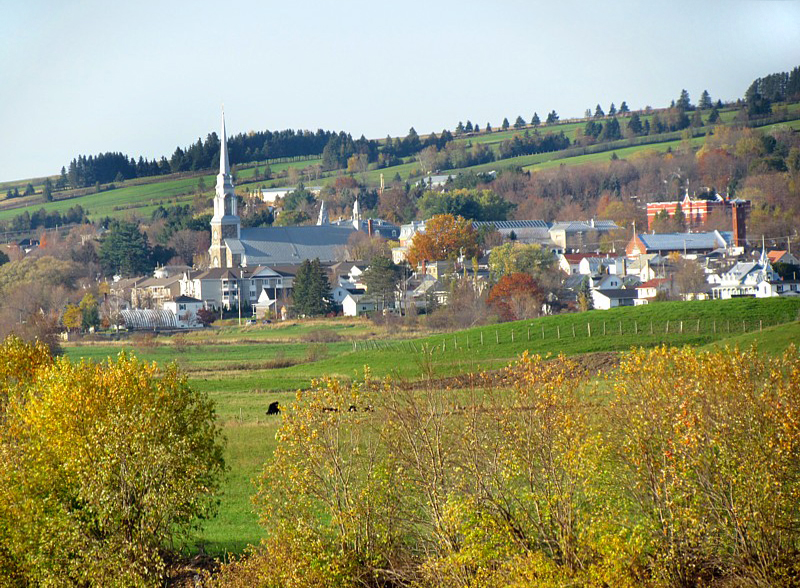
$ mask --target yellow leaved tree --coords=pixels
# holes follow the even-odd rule
[[[75,365],[64,358],[52,359],[43,345],[32,346],[10,337],[0,348],[0,399],[0,450],[0,585],[88,585],[140,586],[161,585],[165,576],[164,548],[213,511],[212,495],[223,471],[222,444],[212,402],[204,395],[191,389],[173,366],[163,370],[125,354],[103,363],[82,362]]]

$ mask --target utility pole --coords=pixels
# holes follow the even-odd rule
[[[240,278],[237,283],[238,289],[237,287],[238,310],[238,323],[241,327],[241,290],[242,292],[241,284],[243,277],[243,271],[244,270],[240,269]]]

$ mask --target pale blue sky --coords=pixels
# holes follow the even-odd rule
[[[800,65],[800,1],[703,0],[578,2],[437,0],[396,2],[362,1],[230,1],[0,0],[0,181],[56,173],[76,155],[112,151],[150,158],[166,155],[218,129],[220,105],[224,102],[229,133],[286,128],[343,130],[372,138],[405,135],[411,126],[421,133],[455,127],[459,120],[497,126],[504,117],[543,115],[555,108],[562,118],[581,115],[586,108],[627,101],[631,108],[666,105],[686,87],[694,102],[706,88],[715,100],[739,98],[754,78]]]

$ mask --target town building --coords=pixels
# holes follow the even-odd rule
[[[318,258],[323,264],[349,259],[348,240],[357,230],[385,238],[398,238],[400,231],[399,227],[378,219],[362,219],[356,203],[352,220],[335,223],[301,226],[242,228],[237,209],[237,201],[230,171],[224,116],[223,112],[220,154],[220,167],[215,188],[214,213],[211,222],[210,268],[214,269],[298,264],[307,259]],[[323,212],[319,220],[327,218]]]
[[[647,202],[648,230],[653,230],[653,226],[657,217],[665,214],[673,218],[680,210],[683,214],[688,228],[697,228],[705,226],[713,215],[725,215],[726,218],[735,217],[737,209],[742,211],[745,215],[749,213],[750,207],[750,201],[735,199],[726,199],[717,194],[710,198],[699,198],[695,199],[690,197],[687,189],[684,198],[679,201],[657,202]]]
[[[712,252],[716,250],[725,250],[733,244],[733,233],[727,232],[712,231],[703,233],[672,233],[650,234],[634,234],[631,240],[626,247],[626,253],[628,257],[634,257],[644,254],[657,253],[663,256],[671,253],[686,254],[703,254]]]

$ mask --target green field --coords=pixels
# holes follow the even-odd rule
[[[546,355],[625,351],[635,346],[655,346],[663,343],[698,346],[759,343],[762,350],[776,354],[800,339],[800,299],[773,299],[661,303],[603,311],[569,314],[475,328],[464,331],[410,338],[415,333],[376,327],[367,320],[339,319],[246,327],[227,326],[189,334],[178,339],[160,338],[146,344],[140,339],[113,344],[70,345],[66,350],[68,358],[101,360],[124,349],[133,351],[140,357],[161,363],[175,361],[185,370],[192,385],[207,392],[216,402],[218,415],[228,441],[226,460],[230,467],[221,498],[220,512],[194,540],[212,554],[240,553],[247,544],[257,543],[263,535],[249,501],[253,491],[251,482],[273,450],[280,417],[267,417],[265,412],[270,401],[290,402],[296,389],[307,388],[314,377],[337,376],[349,379],[362,377],[366,365],[374,376],[410,381],[424,377],[443,378],[463,373],[503,367],[525,351]],[[302,362],[286,368],[265,367],[280,359]],[[318,340],[340,338],[327,344]]]

